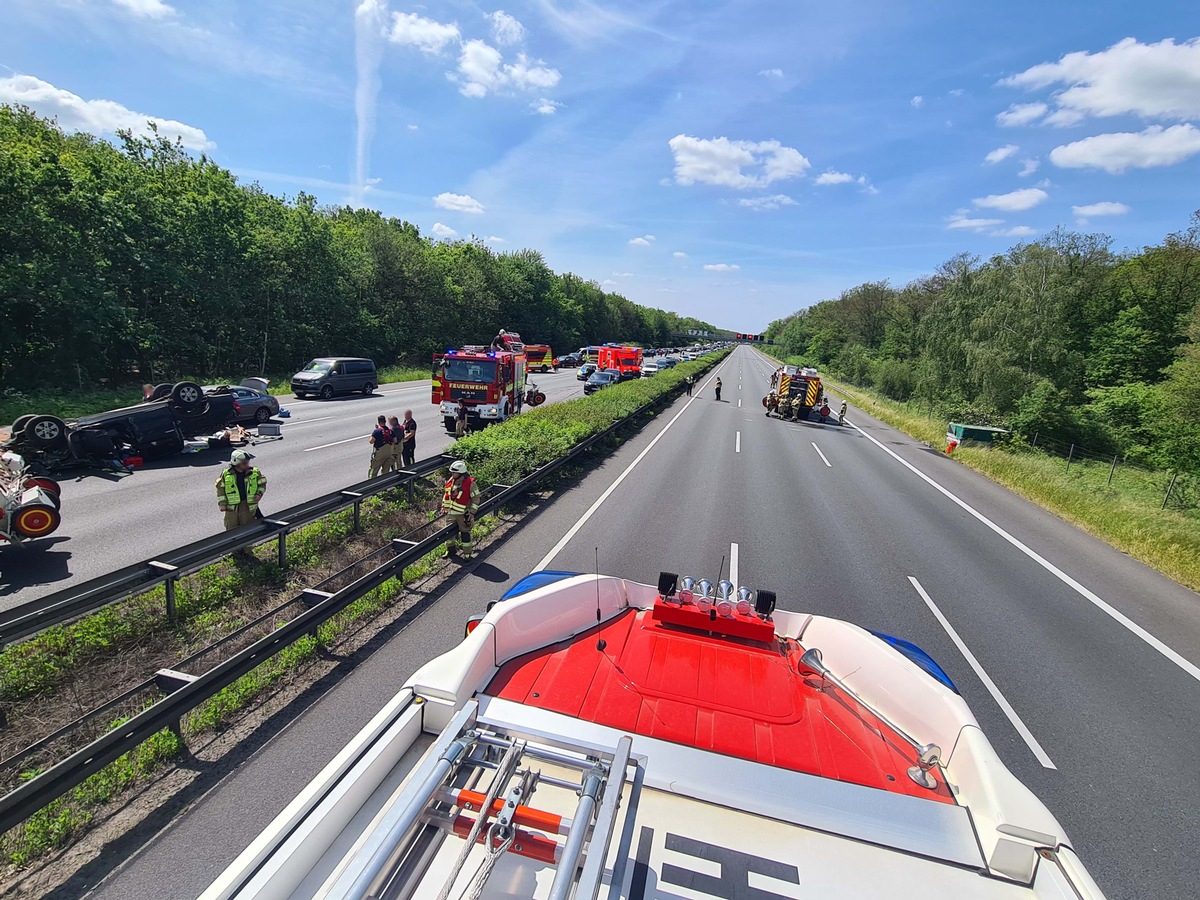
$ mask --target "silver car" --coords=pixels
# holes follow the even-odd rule
[[[238,424],[263,424],[279,414],[280,406],[278,399],[265,391],[266,383],[261,379],[247,379],[242,385],[229,385],[209,387],[205,389],[206,393],[215,391],[231,393],[236,401],[240,410],[236,419]],[[249,382],[259,382],[251,387]]]

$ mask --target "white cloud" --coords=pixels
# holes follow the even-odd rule
[[[1065,54],[1059,61],[1037,65],[1001,81],[1003,85],[1033,89],[1064,85],[1053,97],[1063,116],[1051,124],[1074,124],[1085,116],[1104,117],[1132,114],[1147,118],[1184,119],[1200,117],[1200,37],[1177,44],[1170,38],[1154,44],[1143,44],[1133,38],[1125,38],[1107,49],[1096,53],[1076,52]]]
[[[970,218],[964,210],[961,210],[947,218],[947,228],[953,230],[967,230],[980,231],[1004,224],[1004,220],[1000,219]]]
[[[419,125],[410,123],[406,126],[408,130],[413,131],[419,131]]]
[[[526,31],[521,22],[501,9],[486,17],[491,21],[493,38],[498,44],[505,46],[519,43],[524,39]]]
[[[964,89],[958,88],[960,89],[952,89],[948,92],[949,96],[957,98],[962,96],[965,92]]]
[[[1049,195],[1043,190],[1039,188],[1024,188],[1004,194],[992,195],[974,199],[973,203],[976,207],[1006,211],[1022,211],[1030,209],[1045,201]]]
[[[817,185],[834,185],[855,182],[855,177],[848,173],[833,171],[826,171],[817,176],[814,182]]]
[[[920,95],[916,95],[911,99],[910,103],[912,107],[916,108],[920,108],[924,102],[924,98]]]
[[[684,259],[688,258],[688,253],[681,251],[675,251],[672,256],[677,259]]]
[[[738,204],[743,207],[759,211],[775,210],[782,206],[797,205],[795,200],[785,194],[777,194],[761,197],[739,199]]]
[[[502,244],[507,242],[504,238],[494,235],[490,235],[483,239],[485,243],[494,244]]]
[[[804,175],[810,165],[809,161],[794,148],[788,147],[775,140],[757,142],[731,141],[727,138],[703,139],[681,134],[668,141],[674,157],[676,182],[682,185],[701,183],[743,189],[765,186],[774,182]]]
[[[485,211],[483,205],[476,199],[468,195],[463,195],[446,192],[433,197],[435,206],[448,210],[471,214],[481,214]]]
[[[722,273],[733,272],[740,270],[740,266],[736,264],[717,263],[719,264],[706,264],[702,267],[705,271]]]
[[[990,232],[991,236],[1002,237],[1023,237],[1035,235],[1037,230],[1029,226],[1020,225],[1005,229],[1002,229]]]
[[[758,74],[763,77],[774,79],[780,79],[784,77],[784,73],[782,69],[778,68],[769,68],[760,71]]]
[[[536,100],[530,103],[530,108],[537,113],[545,116],[554,115],[563,104],[543,97]]]
[[[440,53],[447,45],[460,39],[459,27],[453,23],[441,23],[414,13],[398,13],[393,13],[391,30],[388,36],[393,43],[404,46],[411,46],[430,54]]]
[[[1034,158],[1022,159],[1022,168],[1018,173],[1018,177],[1026,177],[1035,173],[1038,169],[1040,164],[1038,159]]]
[[[651,246],[656,239],[654,235],[645,235],[631,239],[628,243],[632,246],[647,247]]]
[[[1190,124],[1180,124],[1165,128],[1155,125],[1136,133],[1112,133],[1098,135],[1054,148],[1050,155],[1051,161],[1061,168],[1095,168],[1114,174],[1119,174],[1130,168],[1151,168],[1173,165],[1200,152],[1200,130]]]
[[[1124,215],[1130,211],[1130,207],[1120,202],[1104,201],[1080,206],[1072,206],[1073,215],[1086,218],[1104,216]]]
[[[175,9],[161,0],[113,0],[114,4],[125,9],[136,16],[154,19],[166,18],[177,13]]]
[[[990,164],[996,164],[1018,153],[1020,148],[1016,145],[1012,144],[1008,144],[990,151],[985,157],[985,163]]]
[[[368,175],[370,164],[370,146],[375,130],[378,95],[381,87],[379,71],[383,53],[387,11],[386,0],[362,0],[355,8],[355,55],[356,75],[355,98],[356,131],[355,154],[355,182],[351,195],[352,202],[362,206],[368,186]]]
[[[617,285],[617,283],[611,279],[605,279],[601,284],[602,287],[612,287]]]
[[[1007,110],[997,114],[995,118],[999,125],[1005,127],[1014,127],[1031,124],[1046,114],[1049,108],[1045,103],[1039,102],[1019,104],[1011,105]]]
[[[618,278],[623,278],[634,277],[635,273],[629,272],[613,272],[611,277]]]
[[[14,75],[6,78],[0,78],[0,103],[24,104],[44,116],[56,118],[60,126],[67,131],[80,131],[99,134],[112,134],[119,130],[127,129],[138,135],[150,134],[149,120],[154,122],[159,135],[173,141],[179,140],[187,149],[211,152],[216,146],[201,129],[175,120],[160,118],[134,111],[115,101],[100,99],[86,100],[75,94],[32,76]]]
[[[442,239],[450,239],[458,237],[458,233],[454,229],[439,222],[434,224],[431,230],[434,235]]]
[[[520,90],[542,90],[555,87],[562,77],[558,70],[548,67],[539,60],[533,60],[524,54],[519,54],[515,63],[505,64],[499,50],[480,40],[470,40],[463,44],[458,67],[462,83],[459,91],[466,96],[477,98],[508,88]]]

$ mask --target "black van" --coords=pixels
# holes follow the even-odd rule
[[[292,378],[291,387],[293,393],[298,399],[313,395],[328,400],[337,394],[360,393],[370,395],[376,388],[378,381],[375,364],[370,359],[356,358],[327,357],[314,359]]]

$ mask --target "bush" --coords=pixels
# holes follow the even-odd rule
[[[571,448],[680,386],[689,374],[695,376],[711,368],[726,355],[726,352],[681,365],[650,378],[627,382],[607,388],[590,396],[527,411],[511,419],[460,439],[448,451],[451,455],[466,460],[474,476],[482,485],[515,483],[542,466],[566,454]]]
[[[915,382],[915,375],[909,363],[893,359],[887,359],[880,362],[877,368],[875,376],[875,388],[889,398],[905,403],[911,396],[914,390]]]

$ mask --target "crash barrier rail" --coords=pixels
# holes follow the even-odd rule
[[[330,493],[266,517],[253,524],[207,537],[182,547],[0,612],[0,647],[28,637],[56,624],[60,624],[163,584],[168,618],[175,618],[175,588],[178,580],[229,555],[272,540],[277,542],[279,567],[286,568],[288,534],[332,514],[352,507],[355,533],[359,530],[362,501],[374,495],[404,487],[412,494],[414,482],[446,465],[448,458],[441,454],[416,462],[413,466]]]
[[[395,538],[390,542],[396,553],[392,558],[333,593],[306,587],[291,601],[312,604],[305,611],[201,675],[159,680],[166,696],[109,733],[102,736],[0,798],[0,833],[6,832],[162,730],[181,731],[181,718],[300,638],[315,634],[321,625],[393,577],[401,576],[405,568],[442,546],[458,531],[452,523],[418,541]],[[514,485],[495,485],[499,493],[481,503],[478,512],[482,515],[497,510],[529,490],[533,485],[579,457],[623,427],[684,390],[683,385],[639,407],[636,411],[574,446],[567,454],[543,466]],[[339,573],[360,565],[356,563]]]

